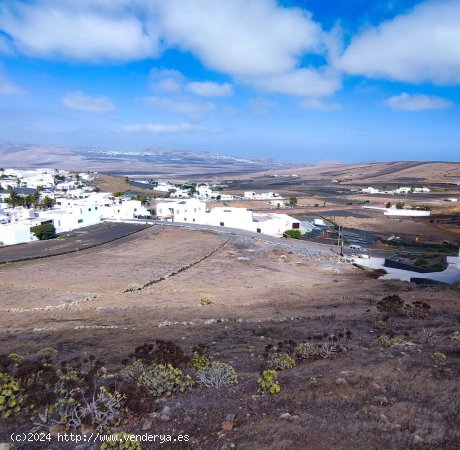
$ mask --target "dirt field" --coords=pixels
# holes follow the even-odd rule
[[[458,425],[460,358],[459,341],[448,338],[459,329],[459,287],[422,287],[400,282],[378,281],[364,272],[331,256],[306,257],[285,253],[272,246],[251,240],[208,233],[170,228],[153,227],[138,233],[128,243],[117,241],[84,252],[37,261],[0,266],[0,353],[18,352],[26,357],[49,345],[59,350],[59,361],[91,354],[102,360],[110,373],[118,373],[124,359],[139,345],[159,339],[173,340],[190,356],[195,345],[207,344],[211,358],[231,363],[238,372],[239,385],[218,390],[196,387],[184,394],[159,399],[150,411],[132,412],[123,424],[111,431],[190,434],[190,441],[173,448],[216,449],[240,448],[245,449],[454,449],[460,446],[460,434]],[[261,370],[266,368],[265,347],[285,340],[321,342],[324,334],[338,336],[342,350],[331,359],[298,360],[297,367],[279,372],[280,394],[257,395],[257,381]],[[397,293],[408,303],[418,300],[431,304],[429,316],[419,318],[379,313],[375,304],[385,296]],[[376,327],[377,318],[386,322],[394,335],[404,337],[405,343],[383,348],[374,346],[375,337],[387,333]],[[0,440],[7,442],[11,431],[30,431],[27,421],[3,421]],[[123,292],[134,284],[143,285],[202,259],[214,250],[212,255],[188,269],[139,291]],[[444,353],[447,361],[436,363],[431,356],[436,351]],[[33,448],[76,448],[62,443]],[[434,332],[431,340],[425,339],[423,329]],[[143,448],[166,448],[148,443]],[[210,304],[200,304],[204,293]],[[86,444],[79,448],[100,448]]]

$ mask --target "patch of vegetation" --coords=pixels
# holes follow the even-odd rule
[[[41,224],[43,225],[38,225],[30,228],[31,233],[32,233],[40,240],[47,240],[52,239],[56,237],[56,230],[53,224]]]
[[[392,295],[385,297],[377,303],[377,308],[380,312],[391,313],[402,313],[404,302],[397,294],[396,295]]]
[[[215,300],[215,298],[212,294],[205,292],[201,292],[199,295],[199,302],[201,306],[206,306],[214,304]]]
[[[276,380],[277,380],[278,373],[274,370],[266,370],[262,372],[261,376],[258,380],[259,388],[258,386],[257,392],[260,394],[269,394],[274,395],[280,392],[281,388],[279,384]]]
[[[276,370],[281,370],[290,369],[296,366],[296,362],[288,353],[277,352],[270,355],[267,360],[267,365],[269,369]]]
[[[5,419],[17,415],[21,412],[21,408],[24,401],[24,395],[17,379],[9,374],[0,372],[0,417]]]
[[[231,365],[224,362],[216,361],[211,363],[211,365],[202,369],[198,371],[197,376],[197,380],[199,384],[205,387],[210,388],[216,388],[227,387],[235,385],[238,383],[237,373]]]
[[[295,350],[298,357],[302,358],[303,359],[311,359],[317,356],[318,352],[317,348],[315,345],[308,342],[305,342],[298,344]]]
[[[302,239],[302,232],[298,229],[288,229],[290,230],[286,230],[283,234],[283,236],[286,236],[290,238],[297,239]]]

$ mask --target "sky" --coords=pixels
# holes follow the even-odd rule
[[[152,148],[215,152],[306,163],[405,160],[460,161],[460,0],[376,0],[0,0],[0,142],[134,151]]]

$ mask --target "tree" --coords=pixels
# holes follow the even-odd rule
[[[35,199],[33,194],[30,194],[25,197],[24,196],[23,204],[26,208],[30,209],[34,203]]]
[[[13,208],[14,208],[19,205],[19,206],[23,204],[23,200],[22,197],[17,194],[16,191],[12,190],[9,191],[10,195],[5,200],[5,202],[11,206]]]
[[[289,199],[289,203],[292,207],[293,206],[297,205],[297,201],[298,201],[296,196],[290,196]]]
[[[392,205],[391,202],[387,202],[386,206],[387,210],[389,207],[390,209]]]
[[[405,205],[405,202],[398,201],[396,204],[396,208],[399,209],[403,209]]]
[[[31,227],[30,231],[40,240],[45,240],[52,239],[57,236],[56,235],[56,230],[53,224],[48,223],[46,224],[39,225],[37,226]]]
[[[45,210],[50,209],[54,206],[54,200],[47,196],[46,195],[40,204],[40,207]]]

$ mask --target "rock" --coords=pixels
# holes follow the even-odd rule
[[[375,405],[388,405],[388,400],[386,396],[374,396],[372,400],[372,403]]]
[[[345,376],[350,376],[351,372],[348,370],[343,370],[345,371],[341,371],[340,374],[340,375]]]
[[[222,430],[227,431],[231,431],[233,428],[233,422],[229,420],[224,420],[221,425]]]
[[[414,435],[413,440],[414,444],[419,444],[425,442],[423,441],[425,440],[418,435]]]
[[[171,414],[171,408],[167,406],[164,406],[162,410],[160,412],[161,415],[166,416],[170,416]]]
[[[373,382],[371,383],[370,384],[370,385],[373,389],[378,390],[382,390],[382,387],[378,384],[374,382]]]
[[[297,421],[301,418],[297,415],[292,415],[291,418],[292,421]]]
[[[290,413],[284,413],[280,415],[279,418],[283,420],[287,420],[291,419],[291,417]]]
[[[335,380],[335,384],[339,386],[344,385],[348,384],[347,383],[346,379],[344,378],[338,378]]]
[[[12,449],[12,444],[8,443],[0,443],[0,450],[8,450]]]
[[[234,421],[236,416],[234,415],[236,414],[228,414],[225,418],[226,421]]]

